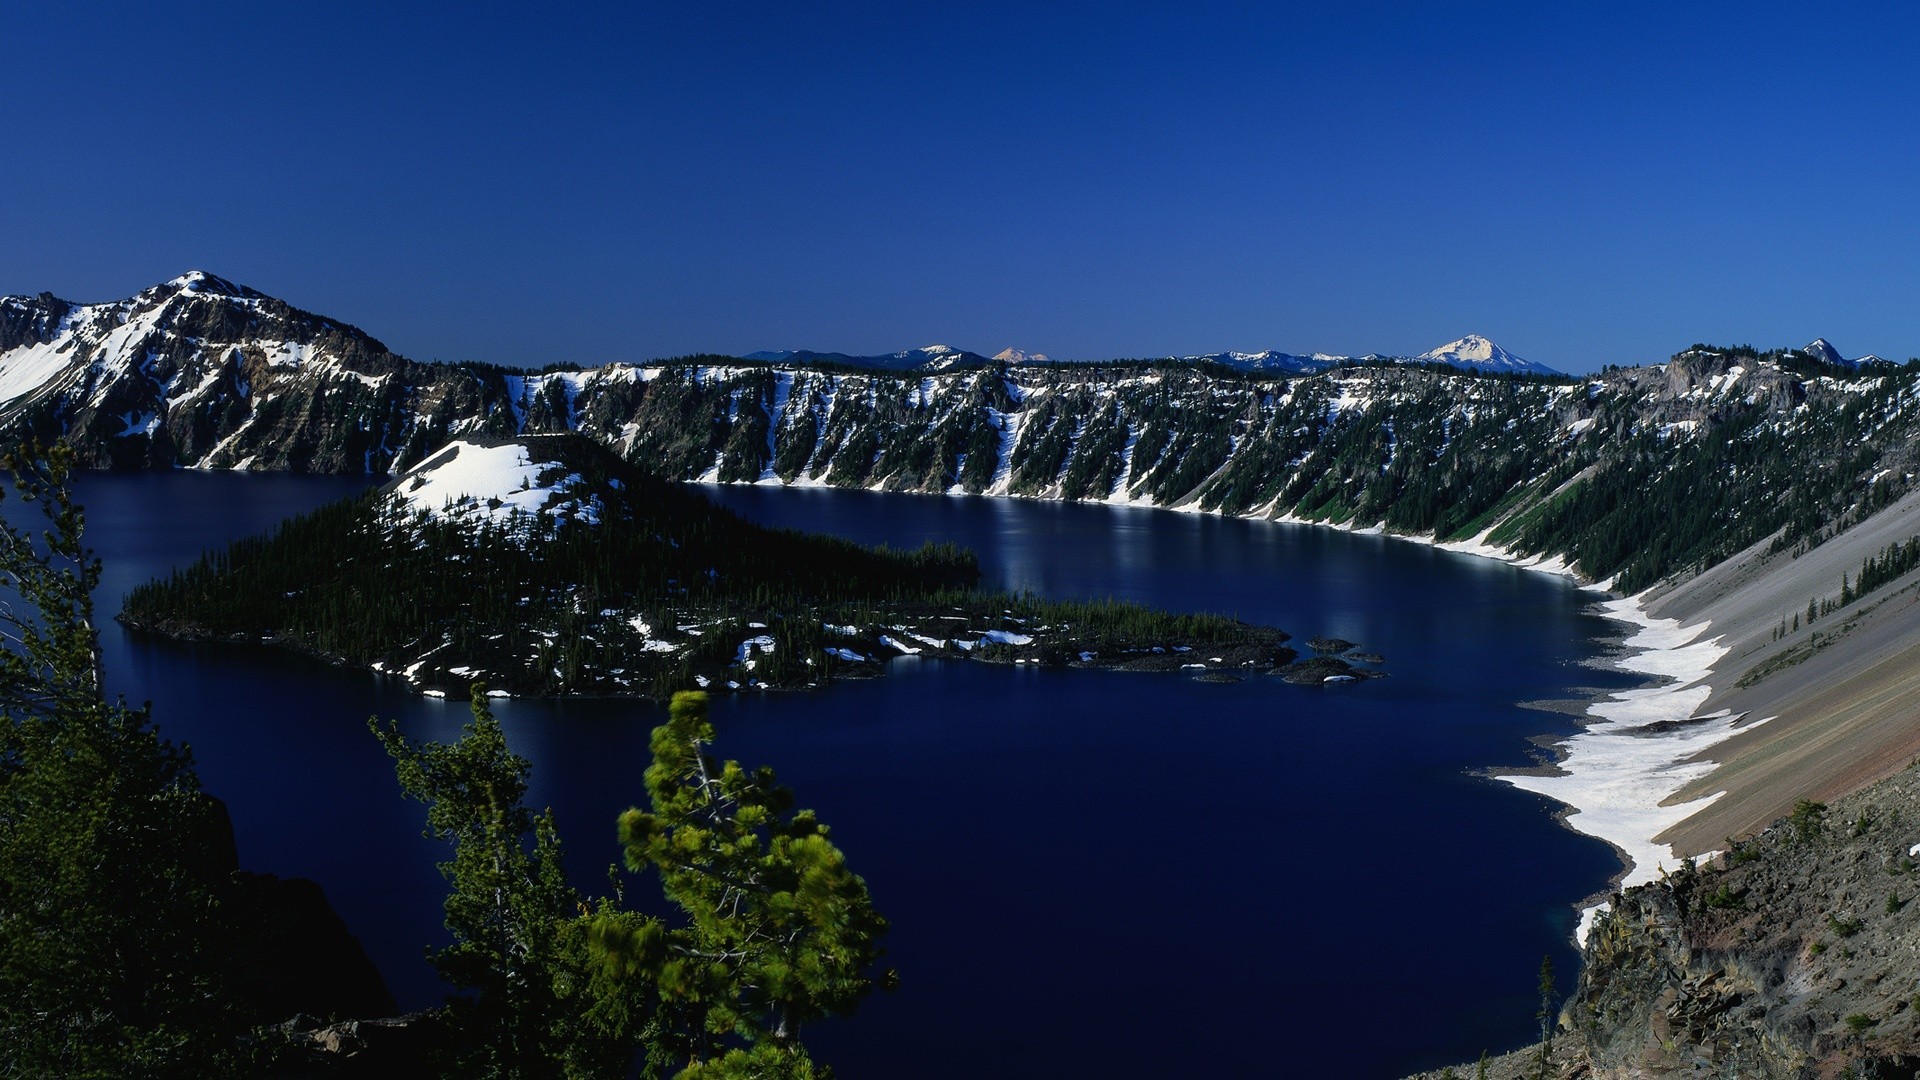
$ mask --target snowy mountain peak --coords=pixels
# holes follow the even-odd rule
[[[1471,334],[1414,358],[1418,361],[1478,370],[1553,373],[1554,369],[1515,356],[1483,336]]]
[[[1424,361],[1485,363],[1499,359],[1510,359],[1510,355],[1491,341],[1479,335],[1471,334],[1421,355],[1416,358]]]
[[[1804,347],[1802,351],[1820,361],[1829,364],[1841,366],[1851,366],[1848,362],[1831,343],[1824,338],[1817,338]]]
[[[204,271],[192,270],[151,289],[145,290],[143,296],[171,295],[190,293],[228,297],[261,298],[263,294]]]
[[[1013,347],[1009,347],[991,357],[996,361],[1015,364],[1030,363],[1049,363],[1052,359],[1045,353],[1032,353]]]

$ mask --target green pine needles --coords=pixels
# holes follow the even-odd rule
[[[877,971],[887,924],[823,825],[764,769],[751,770],[705,753],[714,738],[704,693],[679,693],[652,739],[653,761],[645,773],[651,808],[621,814],[618,831],[629,871],[655,874],[679,914],[670,920],[624,907],[624,887],[590,905],[565,882],[552,816],[523,806],[530,765],[509,749],[478,685],[474,688],[472,720],[454,745],[412,744],[392,724],[369,722],[395,762],[402,789],[428,805],[427,835],[454,846],[441,868],[451,887],[445,907],[453,944],[432,954],[438,971],[467,993],[453,1005],[459,1040],[441,1067],[462,1076],[555,1077],[642,1076],[705,1080],[723,1077],[811,1078],[815,1070],[799,1037],[804,1024],[850,1012],[877,987],[893,985],[894,973]]]
[[[737,761],[715,761],[704,749],[714,739],[704,692],[675,694],[668,721],[652,733],[653,763],[645,774],[652,810],[631,809],[620,816],[619,833],[629,870],[658,872],[663,889],[690,919],[686,929],[638,936],[604,931],[595,938],[608,956],[655,974],[668,997],[702,1003],[708,1031],[783,1045],[793,1043],[805,1023],[849,1012],[879,984],[891,985],[894,973],[874,974],[888,923],[875,911],[863,880],[848,869],[845,858],[811,811],[795,809],[792,793],[776,783],[771,769],[746,770]]]

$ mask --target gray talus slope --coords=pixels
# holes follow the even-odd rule
[[[1708,680],[1715,690],[1700,712],[1727,710],[1748,717],[1743,732],[1705,752],[1720,767],[1675,794],[1674,802],[1725,791],[1725,795],[1660,838],[1686,853],[1722,848],[1726,837],[1751,834],[1789,811],[1799,798],[1826,800],[1892,774],[1920,755],[1920,573],[1911,573],[1809,624],[1805,616],[1809,601],[1838,601],[1844,574],[1856,578],[1863,560],[1920,533],[1920,496],[1910,495],[1809,551],[1769,553],[1764,541],[1664,594],[1652,606],[1652,613],[1691,624],[1706,620],[1708,637],[1723,634],[1730,649]],[[1783,619],[1790,629],[1776,639]]]

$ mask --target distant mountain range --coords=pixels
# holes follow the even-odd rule
[[[740,359],[784,365],[813,366],[841,366],[883,371],[944,371],[958,368],[991,366],[993,361],[982,355],[941,344],[932,344],[923,347],[882,355],[854,355],[837,352],[821,352],[809,350],[759,351],[747,354]]]
[[[1323,354],[1295,354],[1272,350],[1245,352],[1234,351],[1164,358],[1175,362],[1212,364],[1250,373],[1275,374],[1315,374],[1336,368],[1364,364],[1441,364],[1466,371],[1562,375],[1556,368],[1519,358],[1482,336],[1470,335],[1417,356],[1405,357],[1377,354],[1354,356]],[[1011,346],[990,358],[974,352],[937,344],[888,354],[868,356],[803,350],[753,352],[742,359],[773,363],[816,366],[833,365],[883,371],[943,371],[1000,363],[1027,365],[1102,363],[1098,361],[1057,361],[1042,353],[1031,353]]]

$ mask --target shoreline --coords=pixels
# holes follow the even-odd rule
[[[1598,839],[1611,846],[1624,864],[1604,890],[1577,903],[1576,943],[1582,945],[1597,916],[1611,907],[1610,897],[1624,888],[1657,881],[1668,869],[1712,854],[1687,858],[1655,838],[1727,794],[1724,790],[1676,804],[1667,800],[1720,765],[1699,756],[1731,737],[1766,722],[1724,710],[1702,716],[1696,713],[1716,689],[1707,681],[1731,650],[1724,634],[1708,637],[1711,619],[1690,626],[1650,613],[1646,591],[1626,597],[1612,592],[1613,579],[1589,584],[1560,556],[1521,556],[1486,542],[1489,529],[1465,541],[1439,542],[1430,535],[1392,533],[1377,527],[1359,529],[1290,516],[1268,519],[1401,539],[1569,579],[1582,590],[1602,593],[1602,617],[1625,628],[1614,640],[1620,653],[1597,660],[1598,665],[1647,677],[1651,685],[1613,691],[1565,709],[1582,723],[1582,731],[1543,743],[1555,760],[1528,768],[1488,768],[1482,775],[1550,799],[1561,807],[1555,817],[1569,830]]]
[[[1618,654],[1595,658],[1596,665],[1645,677],[1648,685],[1560,703],[1584,728],[1567,737],[1540,741],[1555,760],[1524,768],[1491,766],[1476,773],[1544,797],[1560,806],[1555,818],[1569,830],[1601,840],[1612,848],[1623,864],[1604,889],[1574,903],[1579,913],[1574,940],[1582,946],[1596,917],[1610,907],[1610,896],[1623,888],[1654,881],[1687,858],[1653,839],[1725,795],[1724,790],[1673,805],[1666,801],[1720,764],[1696,758],[1715,745],[1771,719],[1724,712],[1695,716],[1716,689],[1707,682],[1730,649],[1725,634],[1708,637],[1710,619],[1691,626],[1650,613],[1646,591],[1626,597],[1613,592],[1614,579],[1588,583],[1562,556],[1520,555],[1487,542],[1492,526],[1467,540],[1441,542],[1431,534],[1396,533],[1377,525],[1365,527],[1272,514],[1270,507],[1239,515],[1206,510],[1192,502],[1169,506],[1133,499],[1081,500],[1089,505],[1119,506],[1327,528],[1358,535],[1383,536],[1568,579],[1581,590],[1600,594],[1601,617],[1622,627],[1618,635],[1598,639],[1618,645]],[[1008,493],[980,492],[976,497],[1063,501]],[[741,485],[790,486],[763,479]],[[975,492],[918,492],[949,497]]]
[[[1538,737],[1555,760],[1527,767],[1489,766],[1474,773],[1547,798],[1560,805],[1555,817],[1571,831],[1599,839],[1613,848],[1622,865],[1603,890],[1577,901],[1576,943],[1583,944],[1596,916],[1610,906],[1610,896],[1624,888],[1653,881],[1685,858],[1654,838],[1725,796],[1725,790],[1669,806],[1667,801],[1691,783],[1719,768],[1719,762],[1695,759],[1715,745],[1773,719],[1721,712],[1702,717],[1694,713],[1717,689],[1707,681],[1731,650],[1726,633],[1702,640],[1712,627],[1710,619],[1690,627],[1650,613],[1647,590],[1629,597],[1613,592],[1615,578],[1589,583],[1562,556],[1521,555],[1487,542],[1494,525],[1465,540],[1439,541],[1433,534],[1397,533],[1378,525],[1358,526],[1274,513],[1272,504],[1240,515],[1204,509],[1194,500],[1168,506],[1123,495],[1078,503],[1327,528],[1356,535],[1382,536],[1565,578],[1583,591],[1599,593],[1602,617],[1623,629],[1597,641],[1617,646],[1617,652],[1593,658],[1593,665],[1643,676],[1649,684],[1590,698],[1558,700],[1551,711],[1574,715],[1583,729],[1563,738]],[[797,487],[929,496],[1068,502],[999,490],[890,493],[862,487],[840,487],[821,481],[789,483],[771,475],[749,481],[697,480],[693,483],[716,486]],[[1540,707],[1541,702],[1515,702],[1518,707]]]

